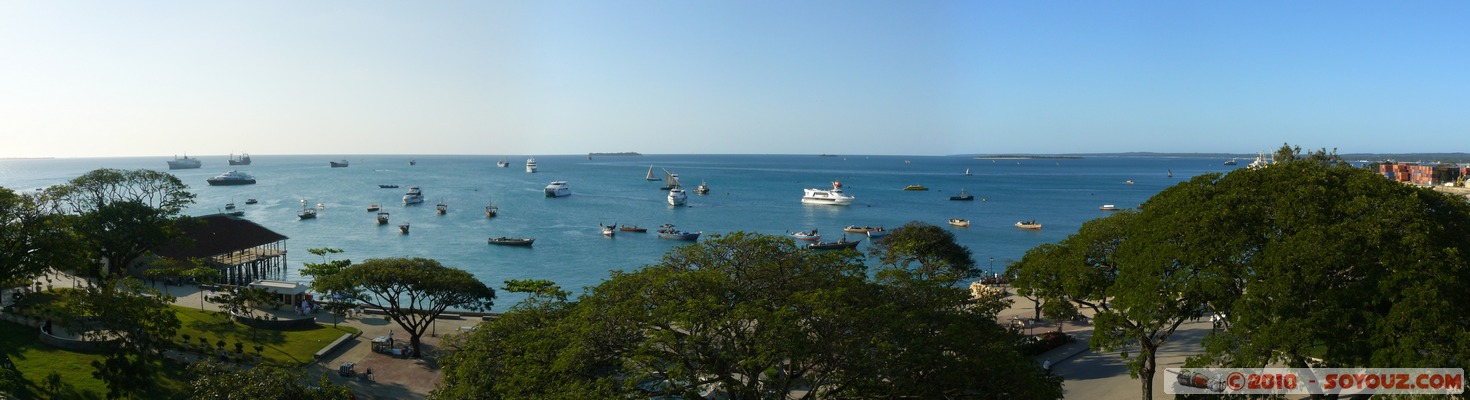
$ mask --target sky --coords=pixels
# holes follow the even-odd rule
[[[649,154],[870,154],[915,155],[1126,152],[1255,152],[1288,144],[1350,152],[1470,152],[1470,1],[1412,1],[708,1],[24,1],[0,0],[0,157],[95,157],[251,154],[430,154],[543,155],[633,151]]]

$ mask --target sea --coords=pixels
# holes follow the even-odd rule
[[[357,260],[385,257],[424,257],[468,271],[495,289],[509,279],[547,279],[577,294],[607,278],[612,270],[630,271],[658,262],[670,249],[690,243],[657,238],[655,231],[661,223],[708,235],[742,231],[776,235],[818,229],[825,241],[841,238],[846,225],[896,227],[915,220],[944,227],[971,251],[979,268],[990,274],[999,273],[1034,246],[1061,241],[1087,221],[1108,215],[1100,206],[1135,207],[1163,189],[1197,175],[1244,167],[1223,165],[1224,159],[1180,157],[982,158],[967,156],[803,155],[253,155],[251,166],[228,166],[226,155],[201,157],[202,169],[168,170],[168,157],[32,159],[0,159],[0,185],[19,192],[40,190],[100,168],[161,170],[178,176],[197,197],[187,215],[222,213],[227,203],[235,203],[245,218],[286,236],[288,280],[305,281],[297,272],[303,263],[322,260],[306,250],[327,247],[345,250],[334,258]],[[849,206],[802,205],[803,188],[830,189],[835,180],[856,200]],[[677,174],[689,193],[687,206],[669,206],[663,186],[664,170]],[[239,186],[209,186],[206,179],[230,170],[250,173],[259,183]],[[533,248],[487,245],[487,237],[535,237]],[[599,224],[633,225],[650,228],[648,233],[619,232],[613,237],[601,236]],[[553,180],[567,181],[573,195],[548,199],[542,189]],[[404,205],[401,198],[410,186],[421,186],[426,201],[419,205]],[[391,214],[389,225],[378,225],[369,204],[378,204]],[[502,291],[493,310],[503,311],[521,298]],[[1020,230],[1013,225],[1024,219],[1044,224],[1041,230]],[[318,208],[318,218],[301,221],[297,215],[304,207]],[[974,201],[950,201],[963,190],[975,196]],[[486,204],[499,206],[498,217],[485,218]],[[708,195],[696,195],[692,189],[703,182],[711,189]],[[968,219],[970,227],[949,226],[950,218]],[[860,252],[870,245],[862,234],[848,234],[848,240],[863,239]],[[331,168],[328,161],[349,160],[348,168]],[[538,172],[527,173],[525,163],[534,156]],[[396,225],[410,223],[410,233],[402,235]],[[445,216],[435,213],[438,202],[448,206]],[[908,185],[923,185],[927,191],[905,191]],[[645,180],[650,167],[660,181]],[[495,166],[501,159],[511,163],[506,169]]]

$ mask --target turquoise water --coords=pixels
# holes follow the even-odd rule
[[[301,263],[315,260],[306,249],[329,246],[346,250],[339,258],[426,257],[469,271],[496,288],[506,279],[548,279],[574,290],[599,283],[612,270],[632,270],[655,262],[670,248],[686,243],[660,239],[655,234],[620,232],[614,239],[601,236],[597,224],[632,224],[650,228],[666,223],[705,234],[744,231],[774,234],[819,228],[825,239],[836,239],[845,225],[898,226],[914,220],[947,227],[971,251],[982,269],[997,271],[1035,245],[1061,240],[1088,220],[1107,215],[1097,207],[1107,204],[1133,208],[1165,187],[1201,173],[1229,171],[1220,159],[1193,158],[973,159],[969,157],[729,155],[538,156],[539,173],[524,172],[525,155],[510,156],[508,169],[494,166],[503,156],[421,156],[389,155],[253,156],[253,165],[230,167],[225,156],[202,156],[203,169],[171,170],[199,196],[189,215],[219,213],[227,202],[235,202],[246,218],[287,236],[292,281]],[[166,170],[167,157],[82,159],[0,160],[0,186],[23,192],[60,183],[97,168]],[[849,207],[804,205],[799,201],[805,187],[829,188],[832,180],[839,180],[856,201]],[[668,206],[661,182],[643,180],[651,164],[660,177],[662,167],[678,174],[690,192],[687,207]],[[255,175],[258,185],[209,187],[205,179],[234,168]],[[490,246],[485,239],[494,236],[535,237],[534,248]],[[541,191],[551,180],[568,180],[573,196],[551,199]],[[400,199],[410,185],[422,186],[426,203],[405,207]],[[377,202],[392,214],[392,224],[379,226],[365,206]],[[303,198],[311,207],[323,202],[317,220],[297,220]],[[1012,224],[1032,218],[1045,225],[1041,231],[1017,230]],[[501,208],[499,217],[486,220],[482,210],[490,199]],[[963,188],[976,197],[974,202],[948,201]],[[948,218],[970,219],[969,229],[946,226]],[[691,189],[703,180],[712,188],[709,195],[695,195]],[[502,295],[495,308],[501,311],[518,299]],[[348,168],[329,168],[328,160],[351,160]],[[448,203],[448,215],[435,215],[434,203]],[[925,185],[929,191],[903,191],[904,185]],[[412,233],[401,235],[395,225],[408,222]],[[397,184],[398,189],[379,189],[378,184]],[[257,198],[260,204],[244,205],[246,198]]]

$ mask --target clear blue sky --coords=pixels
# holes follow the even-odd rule
[[[1289,142],[1310,148],[1334,147],[1343,152],[1470,151],[1470,2],[1462,1],[738,1],[223,1],[0,1],[0,157],[138,156],[188,154],[569,154],[610,151],[657,153],[817,153],[935,155],[967,153],[1184,152],[1253,152]]]

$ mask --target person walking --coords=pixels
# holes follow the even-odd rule
[[[1046,376],[1050,376],[1052,371],[1051,366],[1050,360],[1048,359],[1049,360],[1044,360],[1042,367]]]

